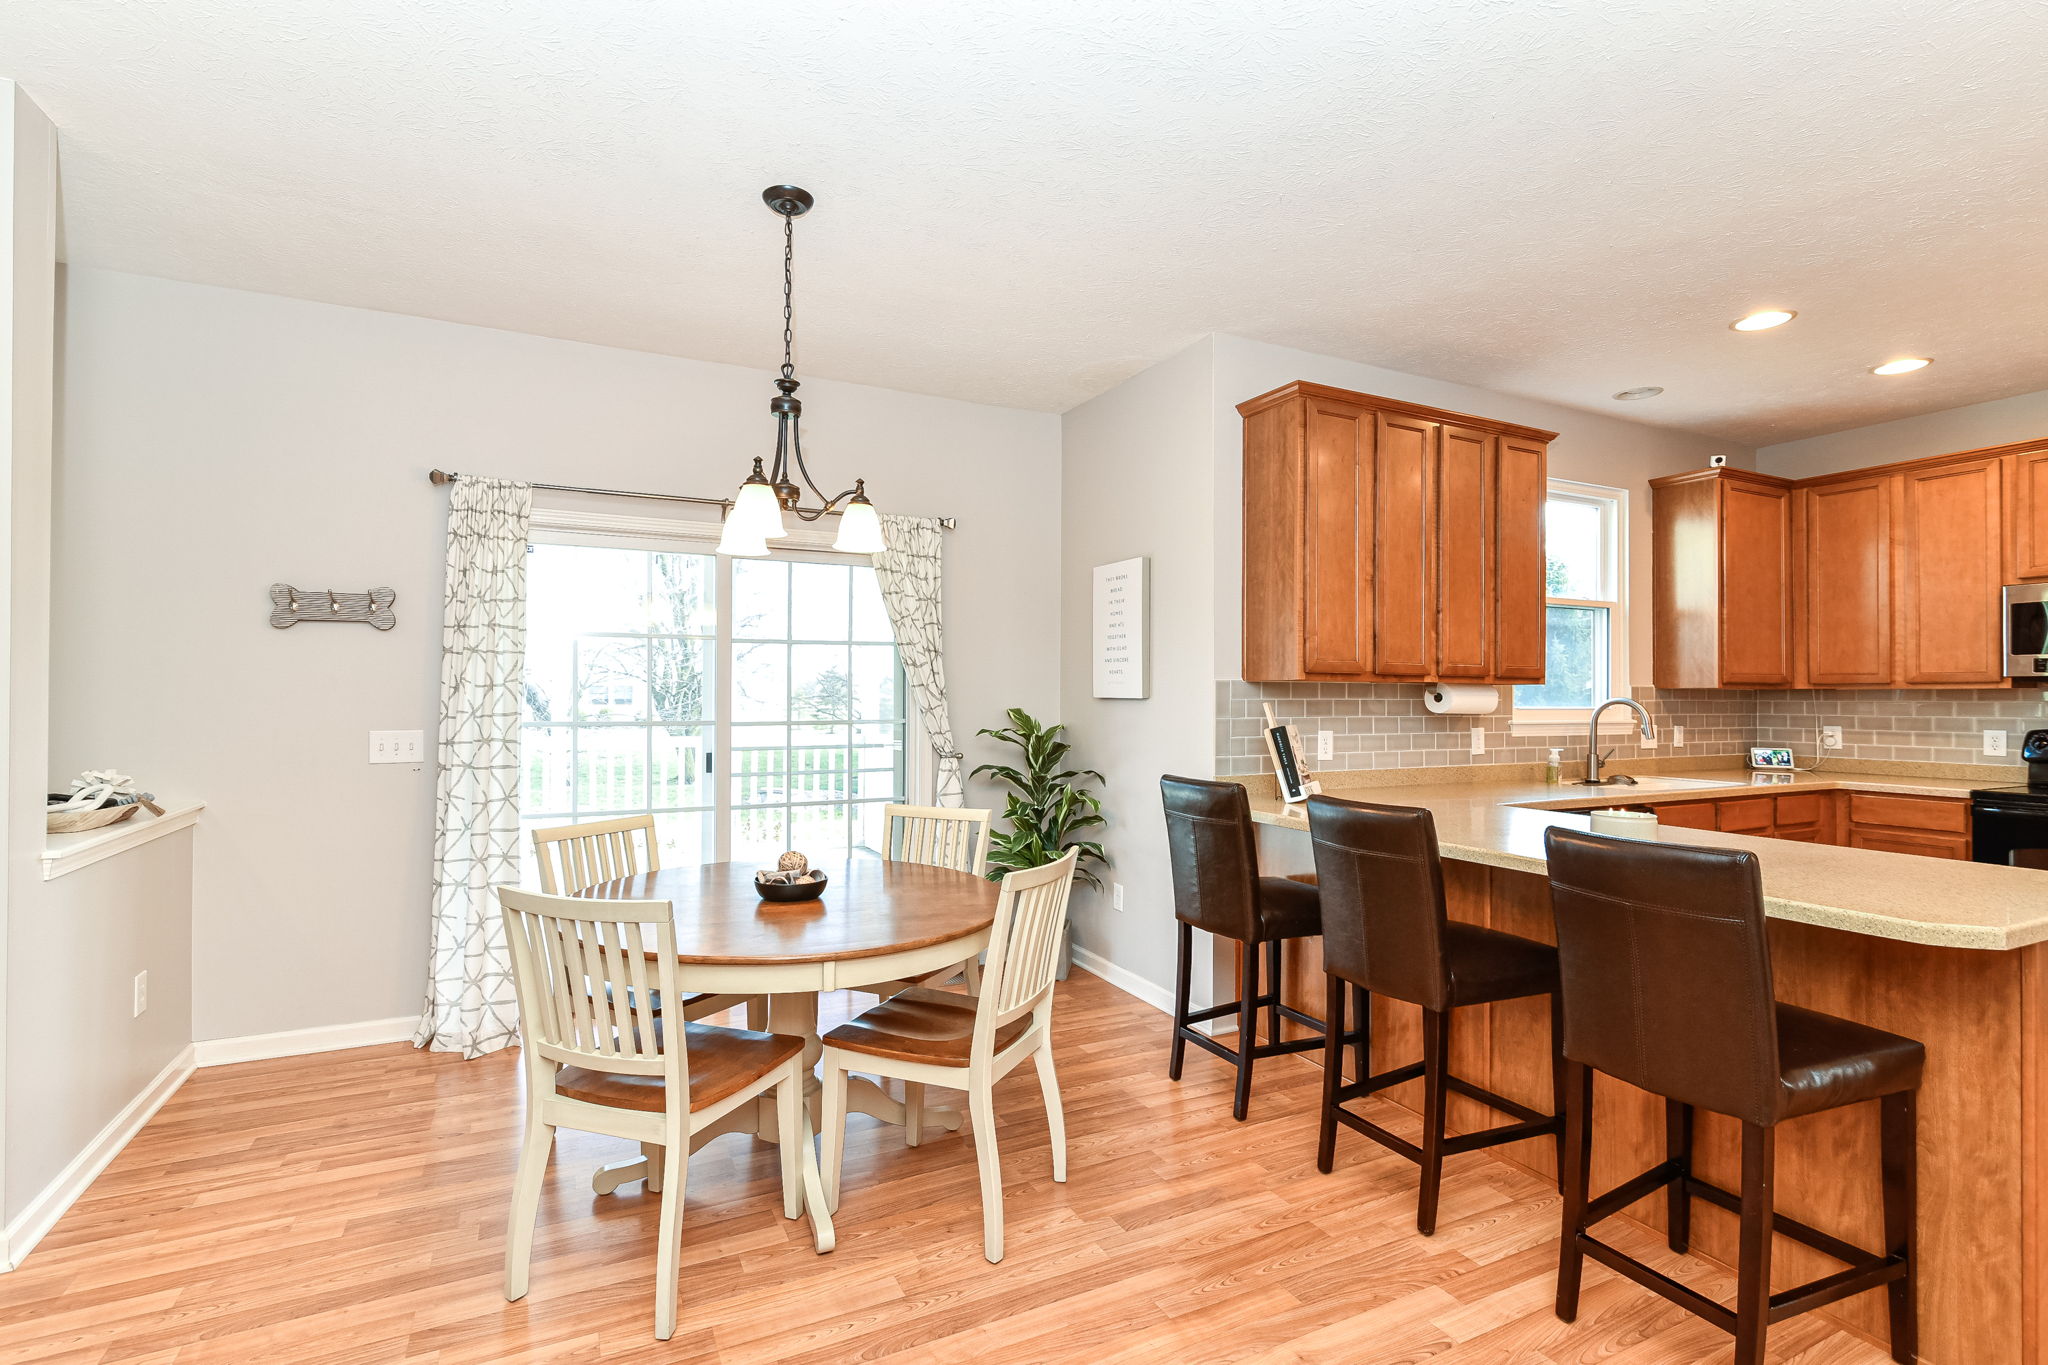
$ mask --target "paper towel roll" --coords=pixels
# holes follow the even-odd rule
[[[1427,710],[1435,714],[1469,715],[1491,714],[1498,709],[1500,697],[1498,689],[1490,686],[1451,684],[1432,684],[1425,687],[1424,699]]]

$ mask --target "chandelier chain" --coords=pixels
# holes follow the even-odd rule
[[[785,232],[784,273],[784,305],[783,309],[784,329],[784,358],[781,369],[782,379],[794,379],[793,360],[793,217],[784,215]]]

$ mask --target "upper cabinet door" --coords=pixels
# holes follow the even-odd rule
[[[1792,680],[1790,489],[1782,484],[1762,484],[1728,477],[1719,484],[1720,566],[1719,638],[1721,686],[1790,687]]]
[[[1424,678],[1435,668],[1435,571],[1432,536],[1439,423],[1383,411],[1377,415],[1377,452],[1373,498],[1373,673],[1390,678]]]
[[[1437,577],[1437,675],[1444,678],[1479,678],[1492,676],[1495,437],[1485,432],[1446,424],[1440,430],[1436,483]]]
[[[1853,481],[1803,489],[1804,539],[1804,590],[1800,607],[1807,652],[1807,682],[1820,687],[1886,686],[1893,679],[1891,585],[1892,506],[1895,478],[1879,476]]]
[[[1547,445],[1504,435],[1499,439],[1495,479],[1495,562],[1496,582],[1494,676],[1503,681],[1542,682],[1546,665],[1546,573],[1544,511],[1547,494]]]
[[[1305,425],[1304,649],[1303,666],[1308,673],[1363,674],[1371,671],[1371,623],[1368,586],[1372,578],[1372,510],[1374,503],[1373,415],[1351,405],[1313,398],[1306,402]]]
[[[2013,472],[2014,573],[2019,580],[2048,579],[2048,450],[2020,454],[2014,459]]]
[[[2002,574],[2004,460],[1994,456],[1900,475],[1899,622],[1902,685],[1975,683],[1996,684],[2004,681],[1999,596]]]

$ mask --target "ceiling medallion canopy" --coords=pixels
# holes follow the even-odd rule
[[[767,541],[788,535],[782,514],[791,513],[809,523],[836,512],[842,519],[834,550],[872,555],[886,549],[878,514],[865,493],[864,479],[856,479],[852,488],[828,498],[817,486],[805,465],[800,438],[801,402],[794,395],[799,386],[793,367],[793,222],[812,208],[814,196],[799,187],[778,184],[763,191],[763,200],[784,222],[783,283],[784,358],[775,385],[778,392],[769,405],[778,425],[772,469],[764,470],[763,460],[757,456],[726,517],[718,552],[734,556],[760,556],[768,553]],[[799,505],[806,487],[822,504],[811,509]]]

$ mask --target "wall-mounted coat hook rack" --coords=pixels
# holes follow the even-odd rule
[[[285,629],[302,622],[332,622],[369,624],[382,632],[395,627],[395,590],[387,587],[374,588],[364,592],[339,592],[332,590],[303,590],[281,583],[272,585],[269,591],[273,606],[269,620],[274,628]]]

